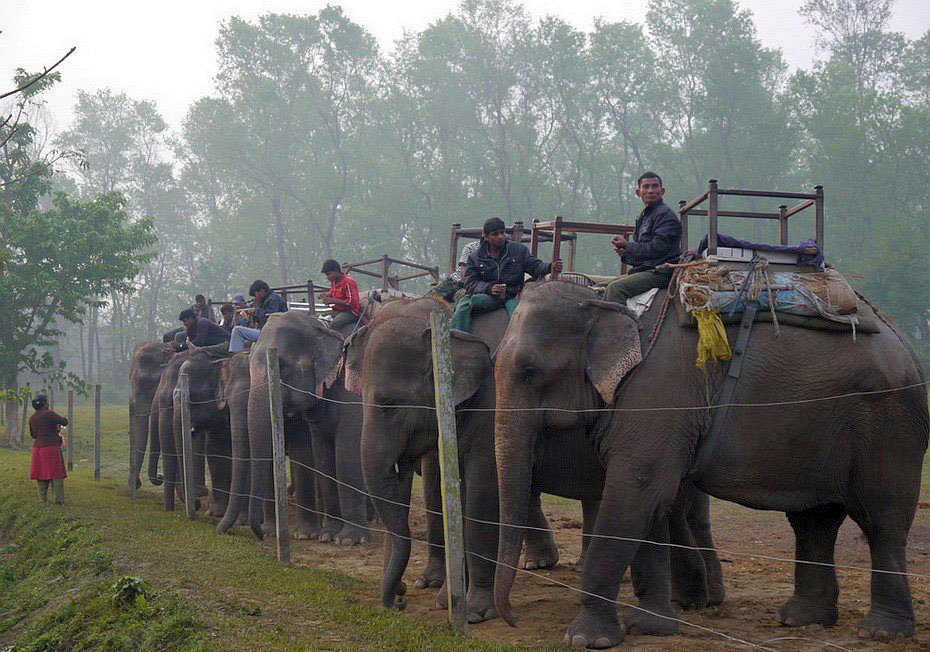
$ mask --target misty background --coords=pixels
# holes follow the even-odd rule
[[[34,73],[79,45],[40,93],[0,100],[2,117],[20,112],[30,139],[14,150],[22,130],[0,148],[0,228],[5,214],[22,232],[45,215],[52,249],[80,237],[56,233],[56,225],[83,206],[104,212],[127,230],[111,255],[101,239],[100,281],[63,312],[53,290],[16,270],[17,246],[0,258],[0,289],[10,307],[0,323],[0,388],[48,384],[49,371],[65,366],[75,377],[103,384],[110,399],[127,396],[129,360],[135,343],[160,337],[199,291],[215,300],[227,299],[258,277],[274,285],[320,280],[319,265],[328,256],[345,263],[387,254],[448,268],[450,224],[478,226],[490,216],[527,222],[561,215],[573,220],[632,224],[642,205],[633,193],[637,175],[649,168],[663,175],[669,204],[699,195],[713,177],[724,187],[809,191],[821,183],[826,192],[826,256],[871,302],[890,313],[930,363],[930,273],[925,266],[930,239],[930,12],[923,0],[812,0],[784,3],[720,0],[655,0],[627,3],[534,3],[488,0],[391,6],[357,0],[305,13],[306,3],[275,3],[276,14],[245,3],[160,3],[147,14],[121,8],[87,14],[85,4],[63,7],[45,36],[40,3],[4,3],[0,28],[1,89],[13,88],[16,67]],[[618,262],[605,236],[580,237],[577,270],[613,274]],[[722,220],[721,232],[775,242],[774,225]],[[789,222],[791,243],[811,236],[811,219],[800,215]],[[44,185],[27,187],[18,171],[26,164],[40,170]],[[44,331],[26,329],[38,307],[51,317]],[[755,210],[778,209],[756,199]],[[691,226],[695,245],[701,225]],[[25,209],[19,191],[32,198]]]

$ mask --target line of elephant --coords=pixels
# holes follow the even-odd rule
[[[709,495],[754,508],[785,512],[797,538],[796,563],[794,594],[776,613],[784,626],[837,623],[839,590],[833,560],[837,530],[848,515],[864,531],[872,557],[871,609],[857,627],[862,638],[912,636],[915,624],[906,571],[905,542],[915,514],[930,424],[924,375],[916,355],[899,330],[880,312],[879,333],[854,339],[833,333],[757,323],[733,400],[736,406],[765,402],[769,406],[729,409],[710,463],[695,473],[694,463],[712,414],[706,407],[722,371],[701,372],[693,363],[698,333],[670,318],[663,323],[649,355],[642,334],[654,332],[663,295],[641,319],[620,306],[602,301],[592,289],[565,281],[528,283],[510,320],[504,310],[475,317],[472,334],[452,332],[453,381],[465,533],[468,621],[475,623],[499,616],[516,624],[509,596],[518,570],[555,566],[559,554],[540,504],[542,492],[582,501],[584,541],[580,611],[567,629],[567,644],[600,649],[618,645],[629,634],[672,634],[678,630],[678,612],[721,603],[726,593],[711,534]],[[264,350],[276,347],[281,365],[285,434],[297,506],[294,536],[350,545],[370,541],[368,493],[387,531],[381,597],[385,607],[404,608],[407,587],[403,580],[411,549],[409,506],[414,472],[422,472],[430,543],[442,543],[436,421],[434,407],[429,314],[450,309],[447,303],[430,296],[381,304],[371,323],[346,337],[304,312],[275,314],[252,349],[220,364],[181,352],[164,363],[159,344],[140,344],[133,359],[131,484],[139,482],[147,440],[150,446],[148,476],[155,484],[159,453],[164,467],[165,507],[171,510],[182,481],[177,465],[180,423],[172,392],[183,364],[190,378],[195,449],[207,458],[213,487],[207,509],[220,518],[219,532],[247,523],[258,538],[273,530],[270,420]],[[437,603],[445,601],[443,547],[432,545],[417,587],[439,587]],[[629,568],[639,605],[620,618],[615,605],[621,579]],[[195,466],[197,496],[207,495],[203,463]],[[799,397],[844,397],[797,403]],[[731,342],[740,325],[726,326]]]

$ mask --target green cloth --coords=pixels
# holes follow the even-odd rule
[[[329,327],[334,330],[341,331],[344,327],[353,326],[359,321],[359,316],[348,310],[340,310],[338,311],[334,311],[334,316]]]
[[[604,300],[625,305],[628,299],[655,288],[663,289],[668,287],[671,278],[669,274],[650,270],[626,275],[611,282],[607,285],[604,296]]]
[[[229,350],[229,341],[216,344],[200,347],[200,350],[212,359],[221,359],[231,357]]]
[[[517,304],[517,298],[506,300],[486,294],[476,294],[472,295],[465,295],[456,300],[453,315],[450,323],[451,328],[470,333],[471,329],[472,315],[490,312],[503,308],[507,310],[508,316],[513,314]]]

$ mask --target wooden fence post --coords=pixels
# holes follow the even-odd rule
[[[67,417],[68,422],[67,457],[67,471],[73,471],[73,451],[75,443],[75,439],[76,431],[74,421],[74,391],[69,388],[68,395]]]
[[[101,385],[97,384],[94,387],[94,479],[99,481],[101,476]]]
[[[275,491],[276,538],[278,560],[286,565],[291,563],[289,531],[287,520],[287,465],[285,455],[283,410],[280,371],[276,347],[269,347],[266,351],[266,362],[272,441],[273,468]]]
[[[439,436],[438,440],[443,514],[443,522],[446,552],[446,582],[451,625],[463,633],[466,629],[465,568],[461,490],[458,462],[455,408],[452,390],[452,362],[449,324],[447,316],[438,310],[430,314],[435,403]]]
[[[182,454],[184,485],[184,495],[187,514],[190,519],[196,519],[196,500],[194,482],[194,467],[191,426],[189,379],[187,368],[187,361],[180,367],[178,380],[179,400],[181,415]]]

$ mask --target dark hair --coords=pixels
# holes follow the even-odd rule
[[[38,411],[44,407],[42,406],[47,406],[49,401],[47,396],[43,394],[40,394],[33,398],[31,402],[33,409]]]
[[[255,280],[250,286],[248,292],[249,296],[254,296],[258,291],[263,290],[266,292],[271,292],[270,286],[262,280]]]
[[[184,309],[179,315],[178,319],[181,321],[188,319],[196,318],[196,313],[191,309]]]
[[[206,300],[203,294],[197,294],[195,297],[195,302],[199,302],[203,301],[205,302]]]
[[[654,178],[658,180],[660,187],[663,187],[663,183],[661,177],[656,173],[651,171],[647,171],[641,174],[637,180],[637,188],[640,188],[641,182],[645,179],[649,179]]]
[[[495,217],[489,219],[484,223],[483,227],[483,231],[484,235],[488,235],[493,232],[500,230],[506,229],[505,223],[499,218]]]
[[[328,259],[324,261],[320,272],[324,274],[333,271],[343,271],[340,265],[335,259]]]
[[[221,314],[232,313],[234,310],[232,305],[228,304],[223,304],[220,309]]]

